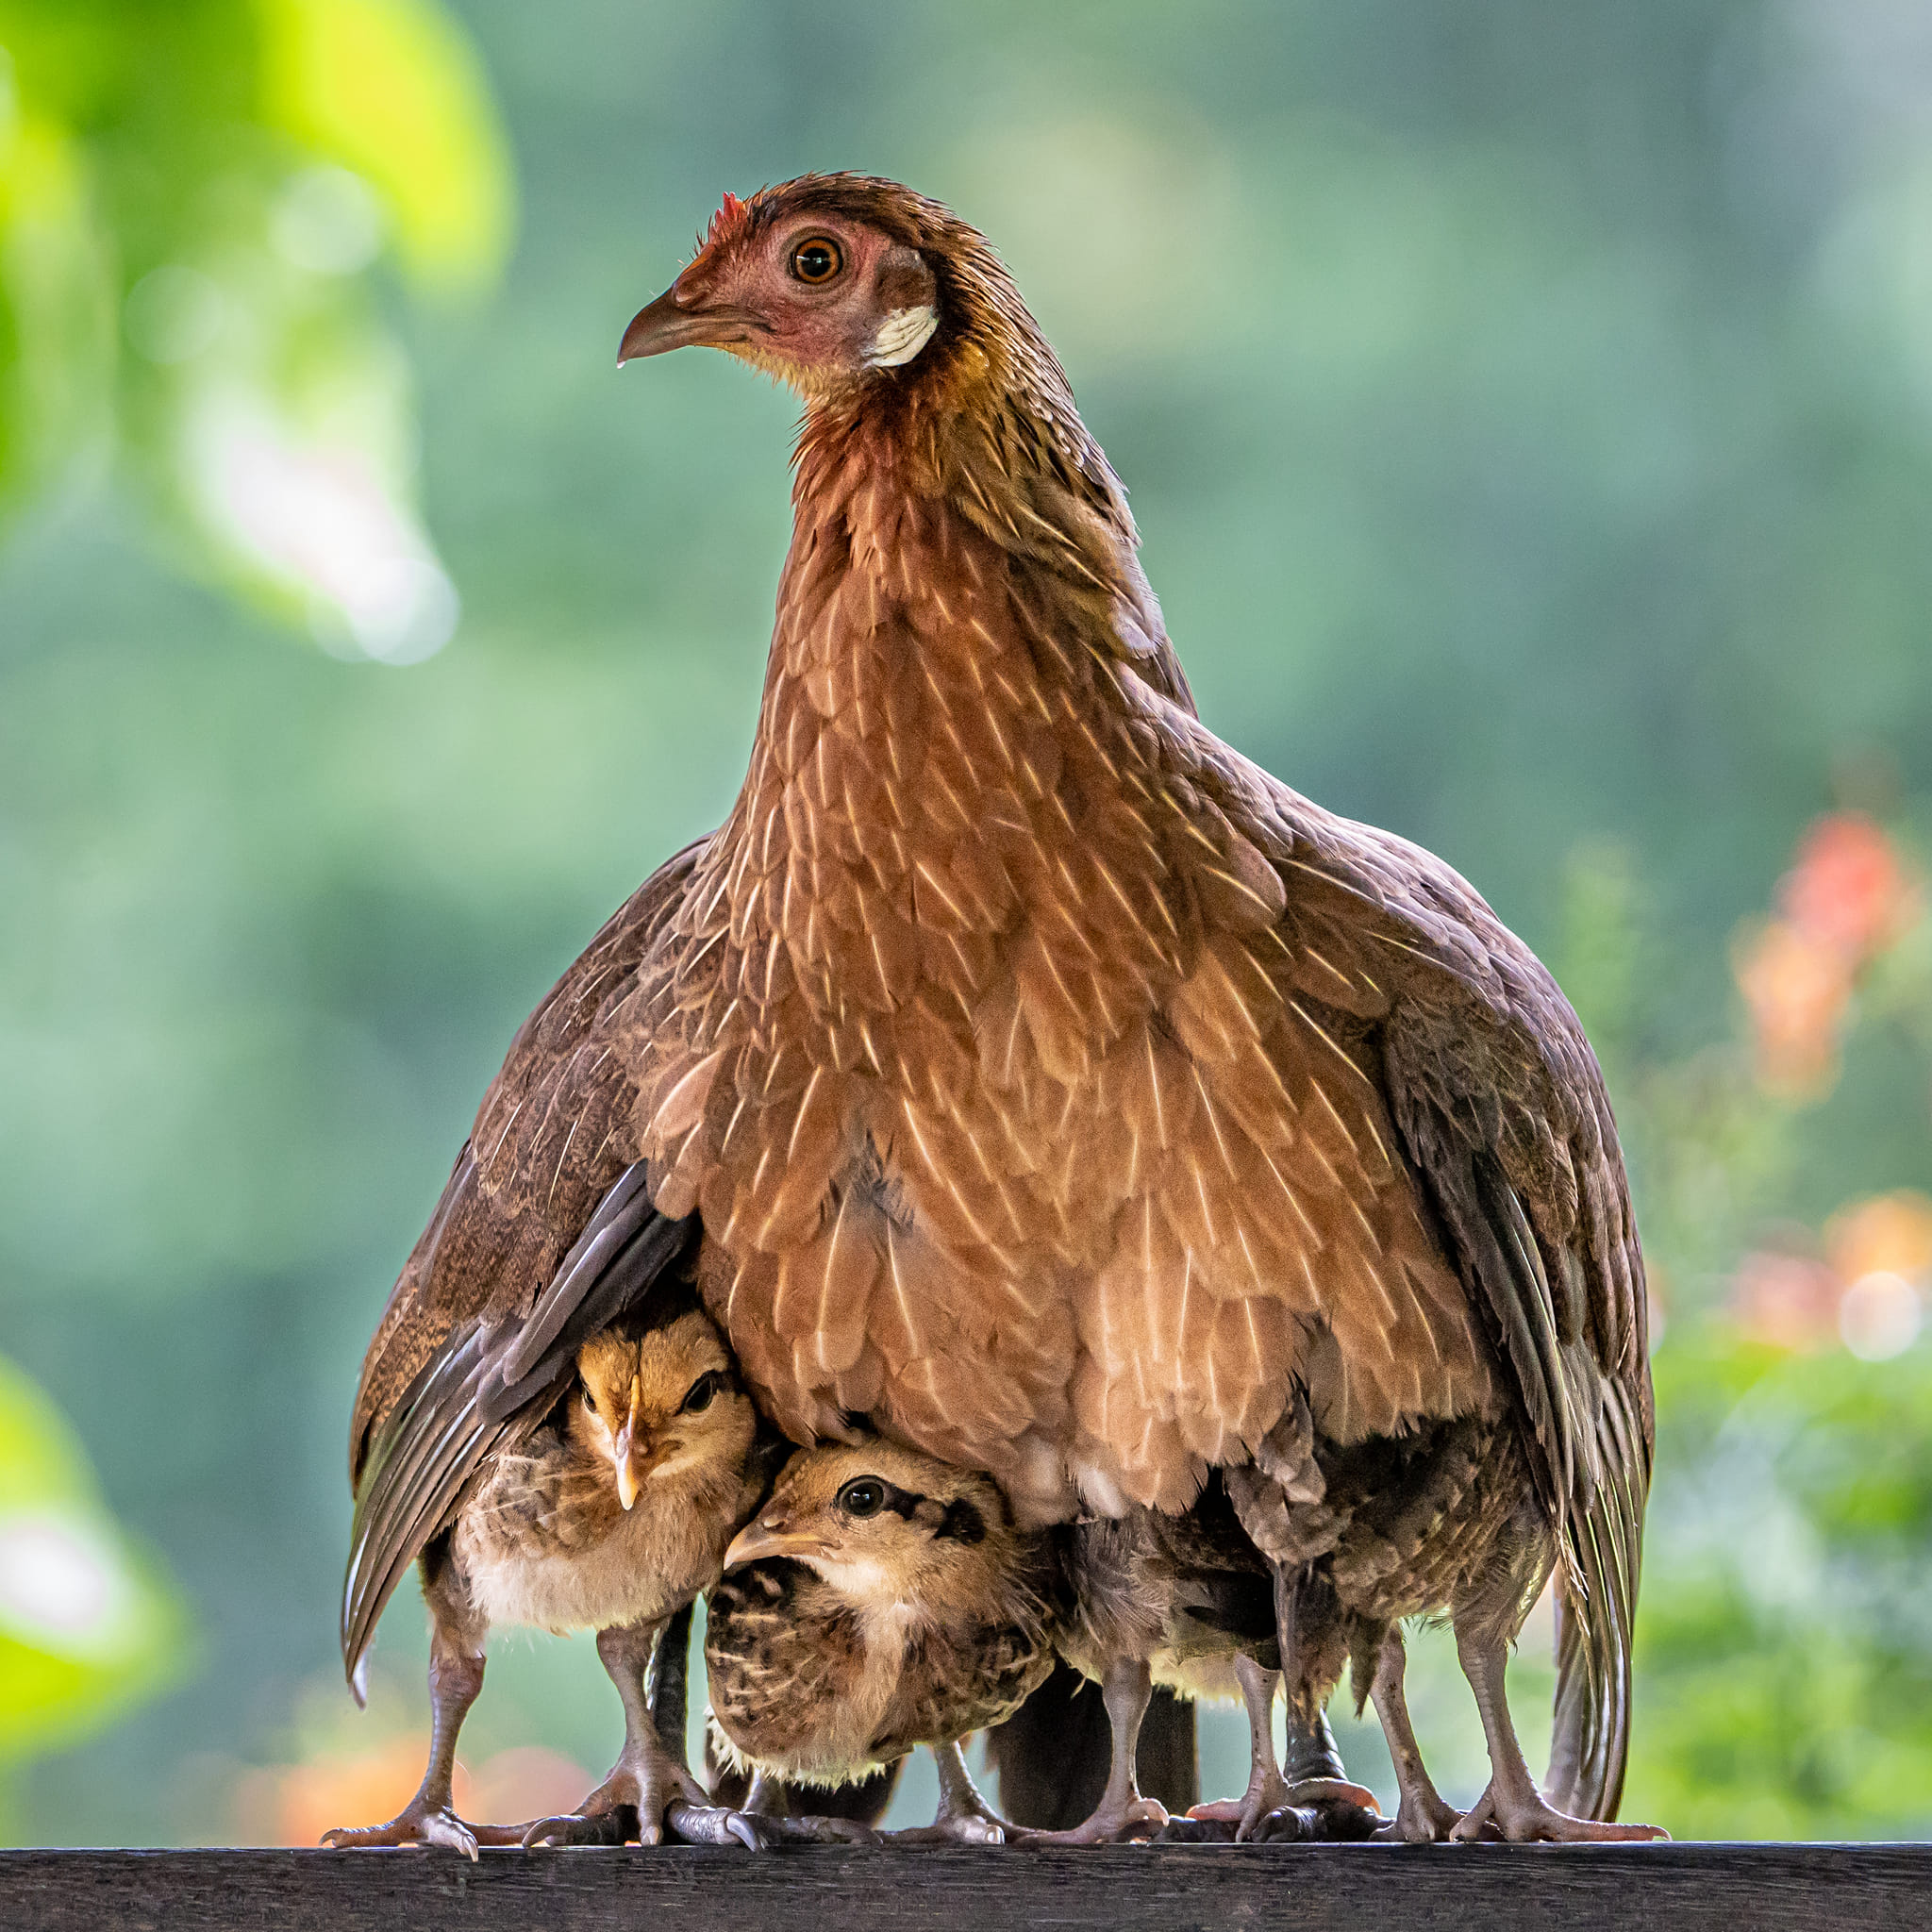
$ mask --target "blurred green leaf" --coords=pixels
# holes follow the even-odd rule
[[[160,8],[133,0],[0,0],[0,505],[24,503],[91,456],[112,454],[178,562],[221,576],[344,655],[408,660],[438,649],[456,624],[457,594],[415,508],[416,433],[412,375],[372,285],[372,271],[391,253],[423,289],[477,290],[500,269],[511,224],[508,167],[485,79],[458,27],[429,0],[187,0]]]
[[[163,1690],[185,1664],[187,1625],[182,1608],[152,1562],[133,1548],[104,1509],[80,1444],[49,1401],[15,1366],[0,1357],[0,1769],[94,1729],[122,1708]]]

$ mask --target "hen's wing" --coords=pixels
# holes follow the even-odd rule
[[[696,1242],[696,1223],[667,1221],[651,1208],[642,1166],[634,1166],[610,1191],[526,1322],[467,1318],[451,1329],[372,1435],[357,1496],[343,1591],[341,1633],[345,1672],[360,1698],[360,1663],[385,1603],[412,1560],[453,1518],[465,1490],[495,1451],[528,1433],[565,1391],[583,1341],[639,1305]]]
[[[1405,1155],[1519,1404],[1539,1492],[1561,1539],[1559,1675],[1551,1797],[1579,1815],[1613,1816],[1627,1752],[1631,1636],[1654,1435],[1643,1265],[1612,1114],[1598,1066],[1570,1006],[1547,972],[1448,866],[1397,838],[1333,818],[1279,787],[1270,787],[1276,856],[1294,885],[1286,917],[1349,930],[1355,958],[1388,993],[1380,1030],[1384,1083]]]
[[[606,925],[519,1031],[434,1213],[395,1286],[364,1361],[351,1427],[350,1468],[357,1502],[342,1610],[343,1658],[353,1679],[377,1617],[405,1568],[449,1521],[464,1489],[494,1448],[535,1424],[560,1389],[583,1338],[630,1307],[684,1250],[691,1229],[651,1209],[629,1116],[635,1089],[608,1047],[608,1026],[622,1010],[690,875],[700,844],[670,859]]]

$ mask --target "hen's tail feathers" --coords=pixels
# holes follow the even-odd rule
[[[1614,1380],[1607,1386],[1597,1429],[1600,1476],[1586,1508],[1571,1513],[1567,1528],[1574,1570],[1584,1580],[1581,1593],[1559,1573],[1557,1583],[1557,1681],[1552,1750],[1546,1793],[1550,1803],[1575,1817],[1614,1820],[1622,1798],[1630,1733],[1633,1624],[1640,1583],[1642,1524],[1650,1476],[1649,1453],[1629,1390]]]

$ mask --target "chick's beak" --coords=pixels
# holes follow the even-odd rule
[[[745,310],[707,302],[698,292],[684,289],[680,280],[638,313],[629,324],[621,341],[618,365],[688,345],[727,347],[748,341],[760,327],[755,317]]]
[[[631,1510],[645,1479],[679,1444],[673,1441],[654,1442],[638,1431],[636,1416],[631,1416],[620,1428],[612,1445],[612,1457],[619,1497],[623,1509]]]
[[[727,1549],[723,1566],[726,1571],[761,1559],[782,1557],[799,1557],[821,1553],[826,1548],[822,1539],[791,1528],[788,1518],[778,1513],[769,1513],[740,1531]]]

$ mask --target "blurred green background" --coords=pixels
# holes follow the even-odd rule
[[[273,1841],[387,1814],[421,1767],[420,1618],[398,1601],[359,1717],[341,1689],[333,1627],[348,1512],[342,1439],[359,1351],[515,1025],[604,917],[660,858],[721,817],[743,770],[785,533],[790,401],[718,357],[612,370],[623,323],[671,277],[720,194],[821,166],[891,173],[955,204],[1007,254],[1138,508],[1149,567],[1209,723],[1305,791],[1441,851],[1554,965],[1598,1041],[1627,1137],[1657,1295],[1660,1457],[1645,1583],[1629,1814],[1690,1836],[1918,1836],[1932,1824],[1932,1355],[1918,1329],[1932,1274],[1932,946],[1919,858],[1932,836],[1932,18],[1916,0],[1365,0],[1330,4],[550,0],[0,0],[0,1838],[56,1842]],[[616,1712],[588,1646],[504,1635],[464,1746],[472,1815],[525,1815],[574,1800],[616,1743]],[[1481,1785],[1480,1738],[1444,1641],[1422,1641],[1417,1716],[1452,1796]],[[1241,1724],[1208,1724],[1208,1784],[1240,1784]],[[1350,1728],[1351,1762],[1387,1789],[1380,1743]],[[1533,1629],[1519,1709],[1548,1701]]]

